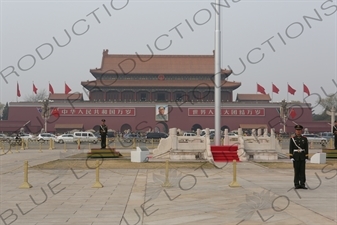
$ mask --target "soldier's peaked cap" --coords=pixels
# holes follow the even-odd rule
[[[302,130],[303,128],[303,126],[301,125],[296,125],[294,128],[297,130]]]
[[[103,122],[105,122],[105,119],[100,120]]]

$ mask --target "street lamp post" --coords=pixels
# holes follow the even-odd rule
[[[41,102],[43,102],[42,109],[42,116],[44,119],[44,132],[47,132],[47,121],[50,117],[50,108],[49,103],[52,102],[48,99],[45,99]]]
[[[280,116],[283,123],[283,132],[286,133],[286,126],[288,111],[287,107],[287,103],[284,99],[281,103],[280,112]]]
[[[336,114],[337,116],[336,110],[334,106],[335,105],[332,105],[330,111],[328,110],[326,111],[327,115],[331,116],[331,131],[333,134],[333,129],[335,118]]]

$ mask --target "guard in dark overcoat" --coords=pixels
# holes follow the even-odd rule
[[[290,137],[289,153],[290,159],[291,159],[293,163],[294,173],[294,183],[295,189],[308,189],[305,185],[306,179],[305,168],[306,164],[306,160],[308,160],[308,141],[306,137],[302,136],[303,126],[299,125],[295,125],[295,134],[291,139]]]

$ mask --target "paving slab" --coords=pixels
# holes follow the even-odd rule
[[[103,184],[102,188],[92,188],[96,180],[96,169],[72,169],[62,170],[57,168],[57,163],[54,169],[36,169],[34,166],[64,158],[78,152],[74,151],[66,154],[61,150],[45,150],[41,153],[37,150],[25,150],[0,156],[0,224],[50,225],[91,224],[89,225],[126,224],[157,225],[164,224],[180,225],[193,224],[237,224],[309,225],[313,224],[330,225],[337,224],[337,170],[329,167],[324,170],[314,169],[307,170],[307,178],[308,190],[296,190],[292,188],[293,169],[269,169],[253,162],[237,162],[237,182],[239,187],[228,186],[233,180],[233,163],[216,164],[223,169],[209,168],[178,168],[170,167],[167,181],[165,175],[165,165],[161,164],[155,169],[99,169],[99,181]],[[29,164],[29,183],[34,187],[27,189],[19,189],[23,181],[23,165],[26,160]],[[165,186],[165,181],[169,182],[170,186]]]

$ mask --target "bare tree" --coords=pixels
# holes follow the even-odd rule
[[[3,113],[3,112],[5,105],[0,102],[0,118],[2,121]]]
[[[46,90],[44,89],[42,90],[37,92],[37,94],[31,94],[24,97],[24,101],[29,102],[38,102],[39,100],[43,100],[48,98],[48,94]]]
[[[321,106],[327,110],[331,110],[334,105],[335,110],[336,108],[337,110],[337,93],[336,93],[332,95],[330,95],[326,98],[319,99],[321,100],[318,102],[317,103],[321,105]]]

